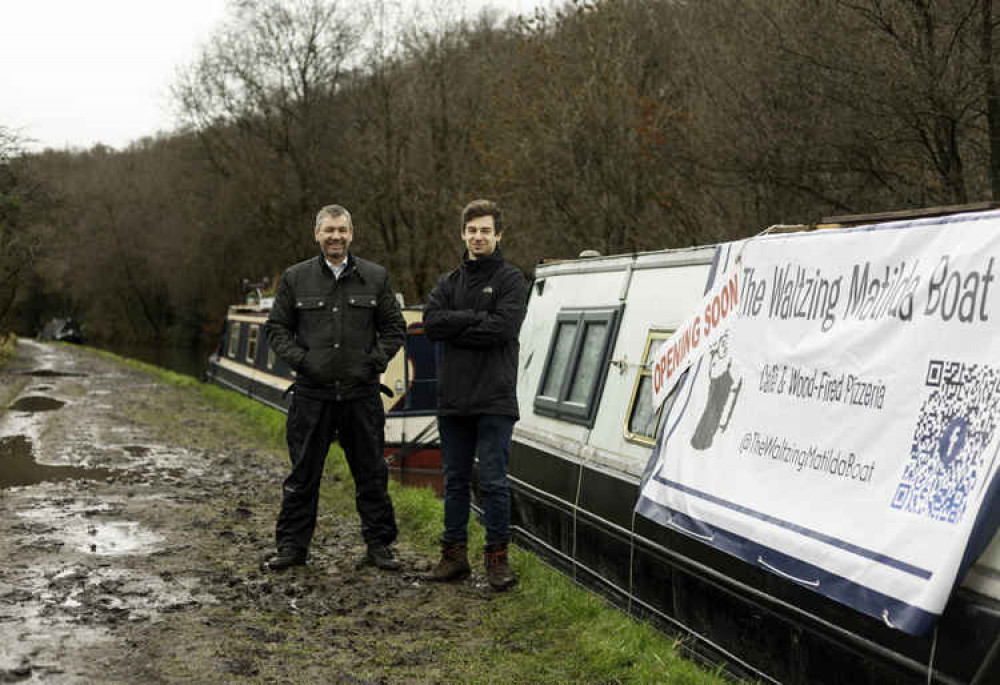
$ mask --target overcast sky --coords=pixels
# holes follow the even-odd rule
[[[0,0],[0,126],[15,129],[24,137],[35,141],[31,148],[88,148],[99,142],[119,149],[138,138],[174,128],[168,90],[174,80],[177,68],[189,63],[225,13],[226,0]],[[506,11],[527,12],[537,5],[549,6],[539,0],[453,0],[473,15],[484,4]]]

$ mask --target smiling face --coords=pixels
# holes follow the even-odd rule
[[[325,214],[315,229],[315,238],[325,258],[334,264],[342,263],[347,257],[349,247],[353,238],[353,233],[350,220],[345,216],[333,217]]]
[[[465,225],[462,235],[463,240],[467,247],[470,259],[488,256],[493,254],[502,236],[500,232],[495,230],[495,221],[493,216],[489,215],[470,219]]]

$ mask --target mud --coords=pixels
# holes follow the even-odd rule
[[[287,458],[282,450],[261,445],[260,435],[189,390],[157,383],[152,376],[79,348],[22,341],[12,366],[0,374],[0,458],[0,683],[111,683],[236,682],[423,683],[450,682],[448,663],[439,657],[444,647],[468,641],[481,620],[475,610],[493,598],[479,573],[457,585],[428,586],[420,577],[430,566],[403,538],[396,546],[404,571],[389,574],[360,563],[364,550],[354,513],[323,504],[308,565],[278,574],[264,573],[260,563],[272,550],[273,527]]]

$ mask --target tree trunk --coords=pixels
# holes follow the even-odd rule
[[[981,54],[986,102],[987,126],[990,143],[990,160],[989,164],[992,199],[1000,202],[1000,92],[998,92],[994,67],[995,58],[993,43],[993,32],[994,24],[992,14],[992,0],[982,0],[982,47]]]

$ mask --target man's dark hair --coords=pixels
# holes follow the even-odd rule
[[[471,201],[462,211],[461,229],[463,233],[468,222],[479,217],[492,216],[494,219],[495,233],[502,233],[502,213],[498,204],[489,200],[481,199]]]

